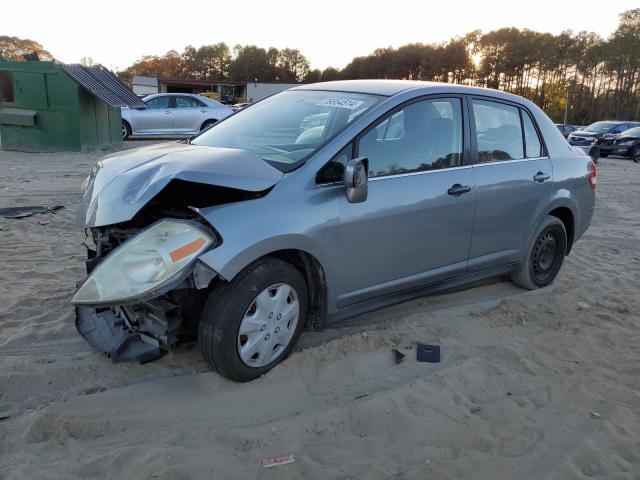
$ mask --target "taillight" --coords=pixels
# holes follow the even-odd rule
[[[592,189],[596,189],[597,177],[597,172],[595,164],[591,161],[589,164],[589,173],[588,178],[589,184]]]

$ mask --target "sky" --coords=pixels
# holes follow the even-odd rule
[[[565,29],[593,31],[606,37],[617,28],[619,12],[640,6],[638,0],[611,0],[604,3],[600,0],[538,0],[534,2],[487,0],[458,1],[394,0],[357,2],[348,0],[298,1],[284,0],[251,0],[224,2],[192,0],[185,2],[118,0],[101,1],[51,0],[4,0],[0,12],[0,34],[32,39],[40,43],[59,60],[66,63],[76,63],[86,56],[114,70],[126,68],[145,54],[160,55],[173,48],[181,53],[186,46],[226,42],[231,48],[237,44],[254,44],[262,47],[297,48],[309,59],[312,68],[343,67],[355,56],[365,55],[379,47],[398,46],[415,42],[441,42],[476,29],[487,31],[503,27],[512,26],[557,34]]]

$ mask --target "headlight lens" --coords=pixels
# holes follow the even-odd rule
[[[188,266],[204,251],[214,244],[215,239],[202,228],[190,222],[177,220],[162,220],[131,238],[118,247],[103,261],[95,268],[73,296],[72,303],[80,305],[106,305],[116,303],[125,303],[143,298],[156,296],[161,288],[178,279]]]

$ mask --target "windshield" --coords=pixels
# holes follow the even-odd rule
[[[339,132],[361,115],[370,109],[384,98],[376,95],[323,91],[296,90],[283,92],[268,98],[232,116],[198,136],[190,143],[206,146],[241,149],[251,152],[280,167],[301,161],[317,150],[319,146]]]
[[[590,125],[584,129],[584,131],[594,133],[607,133],[611,131],[618,124],[611,122],[597,122]]]

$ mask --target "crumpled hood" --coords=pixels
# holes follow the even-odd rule
[[[97,162],[88,178],[78,214],[78,223],[85,227],[103,226],[123,222],[129,220],[173,179],[195,182],[255,192],[266,190],[279,181],[283,174],[256,155],[243,150],[199,146],[173,142],[138,148],[109,155]]]
[[[579,136],[587,138],[599,137],[598,136],[602,134],[597,134],[597,133],[580,130],[576,130],[570,133],[574,136]]]

